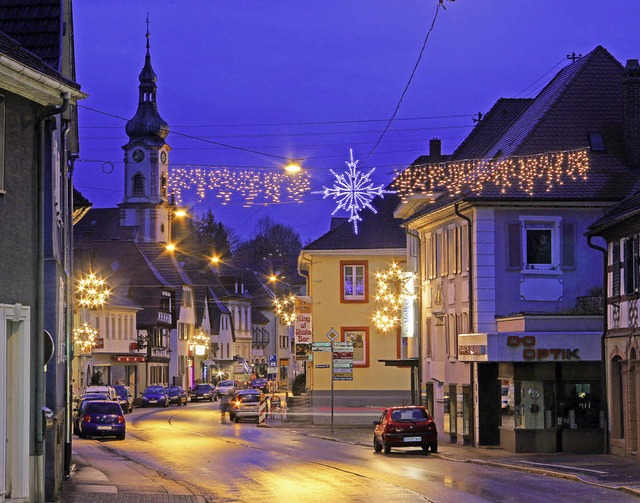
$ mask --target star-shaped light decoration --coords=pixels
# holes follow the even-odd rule
[[[273,301],[276,315],[280,317],[283,324],[287,326],[292,326],[296,319],[297,315],[295,307],[296,307],[296,295],[290,294],[280,298],[276,297]]]
[[[345,161],[349,169],[348,171],[342,174],[338,174],[332,170],[330,170],[337,180],[332,189],[324,186],[322,191],[313,191],[312,194],[323,194],[323,199],[332,196],[334,200],[337,200],[337,205],[332,214],[333,215],[341,209],[349,212],[350,216],[348,221],[353,222],[355,234],[358,234],[358,221],[363,221],[359,214],[365,207],[377,214],[377,210],[369,203],[377,196],[384,197],[384,193],[395,193],[395,191],[384,190],[383,185],[375,186],[371,180],[371,174],[375,171],[374,167],[365,174],[357,170],[358,160],[354,161],[352,148],[350,150],[350,161]]]
[[[379,331],[387,332],[396,327],[400,326],[400,315],[403,305],[407,299],[415,298],[415,294],[411,285],[415,278],[415,274],[404,271],[398,263],[393,263],[391,267],[388,271],[380,272],[376,272],[376,278],[378,282],[378,289],[375,298],[378,308],[375,312],[373,317],[373,321]]]
[[[80,327],[73,329],[73,342],[79,346],[81,353],[86,353],[92,348],[96,346],[98,335],[98,331],[93,328],[87,323],[83,322]]]

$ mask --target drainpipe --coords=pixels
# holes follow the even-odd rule
[[[474,320],[474,300],[473,277],[473,261],[472,238],[473,234],[472,229],[472,222],[471,218],[464,215],[459,211],[459,202],[454,203],[454,211],[456,215],[466,221],[468,225],[468,229],[467,238],[468,242],[467,246],[469,273],[468,277],[469,285],[469,327],[471,333],[475,333]],[[475,387],[474,370],[477,363],[471,361],[470,368],[471,400],[470,407],[470,442],[472,446],[476,446],[474,418],[475,419],[474,400],[476,392]]]
[[[422,339],[421,332],[422,310],[422,295],[417,295],[417,304],[418,320],[416,333],[419,362],[417,367],[418,397],[412,397],[412,405],[421,404],[422,380]],[[418,245],[418,251],[417,255],[418,259],[417,268],[417,277],[422,279],[421,270],[421,251],[422,245],[420,236],[417,230],[414,235],[408,227],[406,229],[407,234],[416,238]],[[412,376],[412,383],[413,381],[413,374]]]
[[[74,236],[73,231],[73,219],[74,200],[73,193],[73,176],[75,161],[79,156],[77,152],[66,152],[66,138],[69,131],[70,121],[65,121],[64,135],[65,139],[65,152],[68,171],[67,172],[67,231],[65,235],[67,242],[65,247],[67,254],[65,267],[66,271],[66,287],[67,291],[66,298],[67,305],[66,312],[66,356],[65,360],[66,364],[65,397],[66,417],[65,457],[64,471],[65,477],[69,477],[71,472],[72,450],[72,415],[73,399],[71,383],[72,377],[73,347],[72,335],[73,319],[73,266],[74,262],[73,255]]]
[[[608,253],[606,249],[600,246],[593,244],[591,234],[587,238],[587,243],[589,247],[602,253],[603,257],[603,317],[603,323],[601,339],[601,366],[602,378],[601,376],[602,387],[603,405],[605,414],[604,437],[604,452],[608,453],[609,431],[609,414],[607,392],[607,367],[606,344],[606,336],[608,325],[607,314],[608,316],[607,305],[607,295],[608,287],[607,282],[608,276],[607,272],[608,260],[607,261]]]
[[[46,107],[44,113],[37,118],[39,137],[38,160],[37,195],[36,203],[38,219],[37,230],[38,234],[37,241],[37,276],[38,280],[37,289],[37,306],[35,348],[36,373],[35,378],[35,432],[34,455],[41,458],[44,454],[43,408],[45,404],[45,389],[46,385],[44,373],[44,304],[45,298],[44,285],[45,213],[45,204],[44,182],[47,165],[45,155],[48,144],[47,135],[48,131],[47,122],[53,117],[62,113],[67,109],[69,102],[69,94],[65,92],[62,96],[63,101],[61,105]]]

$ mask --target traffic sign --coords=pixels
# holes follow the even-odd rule
[[[327,332],[326,337],[332,342],[334,342],[339,336],[339,335],[335,330],[333,327]]]

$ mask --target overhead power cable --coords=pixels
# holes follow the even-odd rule
[[[389,129],[397,114],[408,89],[414,77],[426,47],[429,38],[435,26],[435,23],[437,19],[440,7],[443,6],[441,0],[436,7],[435,13],[429,29],[427,32],[417,59],[408,81],[403,91],[392,115],[384,129],[376,142],[374,146],[364,160],[363,165],[368,158],[372,155]]]

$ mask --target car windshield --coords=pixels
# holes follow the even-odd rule
[[[113,402],[89,402],[87,405],[86,412],[94,414],[121,414],[120,408],[118,404]]]
[[[232,381],[221,381],[218,385],[218,387],[225,387],[234,386],[234,382]]]
[[[406,408],[408,409],[394,410],[391,415],[391,421],[423,421],[429,418],[425,410],[420,408]]]
[[[126,398],[128,397],[128,393],[126,389],[116,389],[117,396],[120,398]]]
[[[145,393],[164,393],[164,388],[159,386],[152,386],[154,387],[150,387],[146,388]]]
[[[204,384],[198,384],[200,385],[196,385],[195,389],[198,390],[203,391],[207,391],[211,389],[212,388],[208,385]]]
[[[177,394],[180,392],[180,388],[176,387],[170,387],[166,389],[169,394]]]

